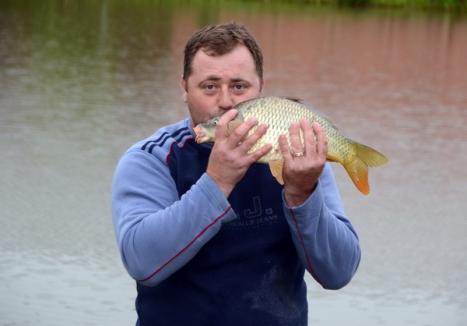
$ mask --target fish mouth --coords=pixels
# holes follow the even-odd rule
[[[209,137],[205,134],[200,126],[197,126],[193,128],[195,135],[195,139],[196,143],[204,143],[208,141],[209,139]]]

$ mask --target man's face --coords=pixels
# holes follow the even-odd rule
[[[202,50],[198,50],[193,59],[191,69],[191,75],[187,77],[187,81],[182,79],[181,84],[183,94],[186,101],[194,124],[203,122],[230,109],[237,103],[254,98],[259,96],[262,88],[262,81],[257,74],[254,61],[252,55],[246,47],[242,45],[238,45],[229,53],[219,56],[209,56]]]

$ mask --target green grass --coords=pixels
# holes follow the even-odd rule
[[[331,5],[355,7],[391,7],[406,8],[421,9],[446,10],[467,10],[467,0],[288,0],[277,1],[271,0],[248,0],[244,2],[282,3],[302,3],[324,5]]]
[[[467,13],[467,0],[113,0],[109,1],[103,1],[110,7],[122,7],[146,9],[154,9],[155,7],[176,9],[182,7],[206,8],[208,11],[214,8],[218,8],[227,6],[231,8],[259,8],[263,9],[268,8],[276,10],[287,10],[293,8],[315,7],[338,8],[353,8],[357,9],[374,8],[395,8],[413,10],[425,10],[443,12],[448,11],[452,12]],[[41,1],[27,0],[0,0],[0,7],[32,7],[52,5],[65,8],[70,8],[84,5],[99,8],[102,6],[102,1],[88,0],[77,0],[73,1],[61,0],[45,0]]]

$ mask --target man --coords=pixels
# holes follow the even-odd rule
[[[319,126],[302,121],[289,127],[290,145],[283,134],[279,140],[281,151],[285,161],[283,170],[284,186],[280,186],[272,176],[267,165],[254,162],[272,149],[269,144],[252,153],[247,152],[265,132],[268,126],[257,126],[256,120],[248,120],[238,127],[234,133],[227,135],[226,124],[236,116],[235,104],[259,96],[263,87],[262,55],[257,43],[244,27],[232,23],[205,27],[193,35],[186,45],[181,88],[190,113],[190,118],[162,128],[150,137],[134,145],[123,155],[116,169],[113,184],[113,220],[122,260],[129,273],[137,282],[136,308],[140,325],[307,325],[307,302],[304,275],[305,268],[324,288],[337,289],[349,283],[360,261],[360,250],[357,236],[345,215],[331,169],[326,162],[326,138]],[[193,126],[225,112],[217,124],[215,145],[197,144],[194,140]],[[256,131],[248,137],[248,132],[255,127]],[[300,129],[304,135],[304,143],[300,139]]]

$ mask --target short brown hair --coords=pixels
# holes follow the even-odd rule
[[[249,33],[245,27],[234,22],[225,24],[207,26],[194,33],[185,46],[184,55],[183,80],[187,80],[191,73],[191,67],[193,59],[196,53],[201,49],[208,55],[217,56],[225,54],[231,51],[238,45],[243,45],[247,47],[253,58],[255,65],[256,71],[261,80],[263,79],[263,60],[262,51],[253,36]]]

